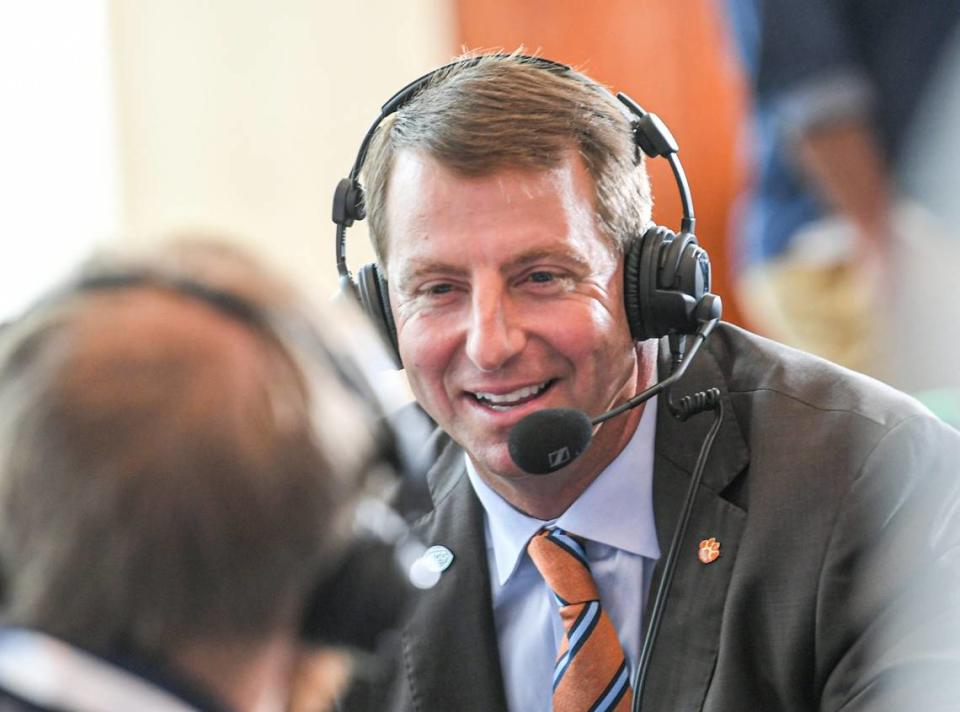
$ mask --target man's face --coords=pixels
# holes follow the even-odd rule
[[[480,177],[461,177],[424,154],[408,151],[397,154],[387,192],[388,255],[386,266],[401,355],[411,386],[420,404],[472,457],[482,475],[511,478],[521,474],[508,455],[508,430],[530,412],[549,407],[573,407],[595,416],[635,392],[638,360],[626,321],[622,292],[622,261],[596,225],[592,179],[574,151],[556,169],[534,172],[511,169]],[[590,449],[602,448],[605,431],[614,439],[617,434],[603,426]]]

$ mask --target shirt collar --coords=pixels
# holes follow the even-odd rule
[[[531,537],[544,526],[554,525],[589,540],[653,559],[660,555],[653,514],[652,489],[653,461],[657,398],[646,402],[640,422],[627,445],[562,515],[554,521],[544,521],[529,516],[515,509],[485,483],[476,471],[470,458],[465,454],[468,477],[485,511],[488,540],[491,546],[500,585],[504,585],[516,568]]]

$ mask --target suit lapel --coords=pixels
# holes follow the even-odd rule
[[[506,710],[492,607],[482,508],[466,477],[462,449],[449,442],[428,475],[435,508],[417,521],[414,527],[428,546],[445,545],[455,557],[435,587],[425,592],[402,636],[405,673],[412,695],[412,709],[422,712],[455,709],[465,712],[497,712]],[[648,674],[643,709],[701,710],[716,662],[724,602],[747,513],[719,495],[746,468],[750,455],[733,413],[722,372],[713,353],[704,348],[676,389],[678,396],[716,386],[724,403],[724,418],[696,496],[690,526],[680,546],[680,557]],[[653,489],[656,530],[664,553],[655,570],[654,585],[658,582],[698,452],[713,419],[708,412],[681,423],[673,418],[664,402],[658,410]],[[720,557],[707,565],[697,558],[699,541],[713,537],[720,543]],[[645,619],[648,623],[655,589],[649,598]]]
[[[712,387],[720,387],[724,410],[723,421],[706,465],[686,535],[680,544],[678,563],[648,672],[643,701],[644,709],[701,710],[717,657],[724,602],[746,516],[744,511],[719,495],[747,466],[749,454],[733,413],[722,372],[711,351],[704,349],[675,389],[679,396]],[[653,490],[656,527],[663,555],[657,565],[645,618],[648,625],[655,593],[700,448],[713,420],[712,413],[702,413],[681,424],[671,415],[664,399],[658,410]],[[698,542],[714,537],[720,545],[720,557],[710,563],[702,563],[698,557]]]
[[[425,712],[448,710],[495,712],[506,709],[492,609],[491,592],[486,554],[482,508],[466,476],[462,450],[450,442],[428,475],[436,507],[415,524],[415,529],[427,546],[443,545],[453,553],[453,560],[434,587],[424,592],[402,636],[405,671],[411,690],[413,709]]]

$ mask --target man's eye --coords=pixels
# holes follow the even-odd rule
[[[452,291],[452,285],[447,283],[439,283],[441,284],[430,285],[426,290],[427,294],[434,296],[446,294]]]
[[[538,271],[536,272],[532,272],[529,276],[530,281],[537,283],[545,283],[553,281],[555,279],[555,275],[553,273],[544,271]]]

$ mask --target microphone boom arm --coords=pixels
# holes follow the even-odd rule
[[[590,420],[591,425],[597,425],[621,414],[630,409],[668,389],[681,378],[705,341],[717,324],[718,319],[711,319],[703,324],[694,336],[694,342],[681,361],[668,377],[658,382],[619,406]],[[671,407],[671,411],[676,417],[680,418],[677,407]]]

